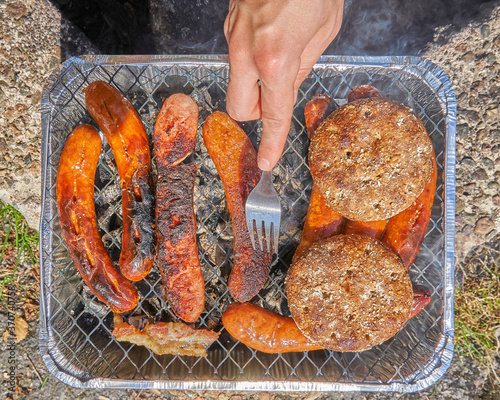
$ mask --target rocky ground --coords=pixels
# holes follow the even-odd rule
[[[500,5],[459,32],[449,35],[445,27],[436,32],[435,43],[430,45],[424,56],[443,68],[453,83],[458,103],[457,136],[456,265],[460,268],[469,253],[485,247],[498,254],[499,249],[494,247],[500,233],[500,113],[499,109],[500,87]],[[56,8],[46,0],[0,1],[0,199],[13,205],[23,213],[32,227],[38,228],[41,189],[40,172],[40,100],[43,86],[49,75],[59,69],[62,59],[60,43],[63,36],[74,54],[87,54],[97,52],[92,44],[70,23],[64,20]],[[71,388],[49,375],[39,355],[37,322],[26,317],[25,311],[19,311],[20,316],[28,320],[28,336],[16,346],[16,371],[19,375],[18,389],[13,398],[58,398],[62,399],[85,398],[107,399],[136,398],[216,398],[221,400],[298,398],[367,399],[392,399],[401,397],[395,394],[367,394],[349,393],[325,395],[318,393],[276,393],[186,392],[83,390]],[[500,390],[487,375],[487,370],[465,359],[455,358],[451,367],[442,379],[430,388],[419,393],[400,396],[409,399],[425,398],[448,399],[500,399]],[[7,343],[2,341],[0,359],[1,371],[7,371],[8,359]],[[0,314],[0,334],[5,331],[8,319],[6,314]],[[4,376],[0,393],[7,393],[8,376]],[[500,370],[498,356],[495,367]]]

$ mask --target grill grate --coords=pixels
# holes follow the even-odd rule
[[[83,387],[107,387],[293,390],[385,390],[412,391],[428,386],[444,373],[452,358],[452,309],[453,281],[448,259],[453,258],[453,244],[446,241],[445,230],[454,228],[444,223],[445,199],[454,199],[454,181],[444,187],[442,179],[445,163],[454,169],[453,151],[445,150],[448,141],[454,138],[454,99],[448,82],[433,65],[420,59],[399,58],[388,67],[385,59],[349,59],[333,58],[317,65],[300,90],[289,137],[281,160],[275,171],[275,183],[282,198],[283,213],[279,257],[273,267],[269,280],[256,298],[260,305],[283,314],[289,314],[283,289],[284,279],[294,251],[299,242],[312,184],[307,161],[308,142],[303,115],[305,104],[315,93],[327,93],[335,100],[335,109],[356,84],[371,84],[392,100],[406,104],[414,110],[424,122],[435,147],[439,170],[437,192],[431,220],[423,246],[410,274],[413,282],[427,286],[432,292],[431,304],[408,323],[392,340],[363,353],[337,353],[325,350],[305,353],[263,354],[235,341],[221,326],[221,313],[231,301],[226,282],[232,265],[232,227],[221,181],[203,143],[201,135],[202,123],[213,110],[225,110],[225,90],[228,80],[228,64],[220,59],[188,60],[174,57],[170,60],[114,63],[120,58],[92,61],[72,58],[46,88],[42,102],[44,194],[41,227],[42,304],[40,343],[43,357],[50,370],[66,383]],[[206,285],[205,310],[193,327],[222,330],[218,341],[209,348],[207,358],[157,355],[145,348],[114,340],[112,336],[112,314],[84,285],[70,258],[62,238],[57,214],[55,184],[59,158],[66,139],[73,128],[80,123],[95,124],[85,109],[82,91],[88,83],[98,79],[110,82],[125,95],[139,112],[151,140],[155,120],[165,98],[179,91],[192,96],[200,107],[200,120],[195,153],[189,159],[199,166],[194,194],[199,252]],[[121,204],[118,175],[111,150],[103,136],[104,144],[96,176],[96,211],[103,240],[113,260],[118,262],[121,245]],[[177,319],[166,302],[158,269],[156,265],[148,277],[135,285],[141,294],[141,302],[133,314],[145,314],[155,319],[173,321]],[[261,124],[244,122],[243,127],[256,148],[261,134]]]

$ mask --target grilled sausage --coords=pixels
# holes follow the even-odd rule
[[[283,316],[260,307],[249,303],[232,303],[227,307],[222,316],[222,320],[224,327],[231,336],[255,350],[267,353],[275,353],[298,352],[317,350],[324,348],[314,343],[301,332],[292,318]],[[426,306],[430,301],[430,293],[427,288],[413,287],[414,295],[410,318],[414,316]]]
[[[410,316],[409,318],[411,319],[427,306],[431,300],[431,295],[430,290],[426,287],[413,285],[412,289],[414,294],[413,298],[413,302]]]
[[[103,244],[98,232],[94,202],[94,179],[102,144],[100,137],[96,129],[89,125],[79,125],[70,135],[61,154],[56,184],[57,196],[57,203],[62,234],[74,263],[78,271],[87,285],[100,300],[110,306],[113,311],[120,313],[135,308],[139,299],[138,293],[133,285],[121,275],[114,265]]]
[[[322,94],[316,94],[311,100],[307,102],[304,111],[305,121],[308,137],[311,138],[322,120],[330,102],[330,96]]]
[[[308,210],[303,228],[301,241],[296,250],[293,257],[293,262],[295,262],[305,249],[309,247],[313,243],[324,238],[341,233],[345,219],[341,214],[335,211],[327,205],[325,200],[318,187],[313,184]]]
[[[123,275],[130,280],[135,281],[142,280],[149,272],[153,265],[154,259],[154,199],[152,194],[150,153],[147,135],[143,124],[138,114],[129,101],[116,89],[104,81],[96,81],[89,84],[85,90],[85,100],[88,111],[95,120],[105,135],[113,151],[121,181],[123,229],[122,238],[122,248],[120,258],[120,268]]]
[[[176,94],[165,100],[154,127],[154,145],[158,175],[156,190],[156,216],[158,261],[167,300],[175,314],[186,322],[193,322],[197,320],[204,308],[205,295],[203,274],[201,268],[196,240],[196,221],[193,205],[193,192],[197,168],[196,164],[179,164],[194,150],[198,121],[198,106],[188,95]]]
[[[196,137],[198,122],[198,107],[195,101],[190,97],[184,94],[175,94],[170,96],[165,100],[155,123],[154,132],[155,153],[157,163],[165,167],[175,167],[194,151],[196,142]]]
[[[340,214],[327,205],[325,200],[318,187],[313,183],[308,210],[305,220],[301,240],[293,256],[293,262],[295,262],[305,249],[309,247],[314,242],[332,235],[341,233],[345,218]],[[307,132],[309,138],[312,138],[314,132],[321,122],[327,109],[330,99],[328,95],[316,95],[306,104],[304,112]]]
[[[343,231],[344,234],[362,234],[378,239],[382,236],[385,230],[387,224],[387,220],[369,221],[353,221],[346,219]]]
[[[207,118],[203,128],[204,142],[211,158],[215,165],[223,183],[229,210],[232,218],[234,241],[234,258],[233,267],[229,280],[229,290],[234,299],[241,301],[247,301],[257,294],[267,280],[270,270],[272,254],[268,252],[253,249],[245,219],[245,202],[250,192],[257,184],[261,175],[257,165],[257,155],[250,141],[245,133],[226,113],[216,111]]]
[[[379,90],[372,86],[368,85],[359,85],[354,87],[351,91],[348,96],[347,101],[350,102],[364,98],[370,97],[371,98],[381,98],[385,97],[379,92]]]
[[[222,316],[222,321],[225,329],[236,339],[254,349],[267,353],[274,353],[297,352],[322,349],[322,347],[315,344],[305,337],[299,329],[292,318],[282,316],[278,314],[249,303],[232,303],[227,307]]]
[[[437,165],[434,150],[432,156],[433,167],[431,179],[422,192],[411,206],[402,212],[389,219],[385,233],[381,240],[400,256],[408,270],[416,259],[425,236],[430,219],[436,189],[437,177]]]

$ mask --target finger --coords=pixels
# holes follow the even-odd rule
[[[236,18],[236,2],[232,0],[230,0],[228,14],[224,22],[223,30],[227,41],[229,42],[230,38],[230,35],[234,25],[234,22]]]
[[[262,138],[259,146],[258,165],[261,170],[271,170],[278,162],[286,142],[287,137],[289,133],[295,98],[294,81],[298,68],[294,68],[290,65],[290,71],[287,75],[280,77],[275,76],[269,85],[267,80],[261,80],[261,91],[262,123],[263,129]]]
[[[240,32],[246,32],[245,24],[246,20],[234,21],[230,13],[226,19],[225,26],[225,34],[228,40],[230,69],[229,72],[229,80],[226,95],[226,110],[231,117],[238,121],[246,121],[260,118],[260,89],[258,83],[259,76],[246,42],[247,38]],[[232,33],[234,29],[235,34]]]
[[[238,121],[245,121],[257,119],[261,117],[260,100],[260,90],[256,76],[244,74],[235,70],[230,58],[230,74],[226,97],[226,109],[228,114],[234,119]]]

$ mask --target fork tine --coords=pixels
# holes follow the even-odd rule
[[[266,242],[267,246],[266,251],[270,252],[271,250],[271,228],[271,224],[267,223],[268,224],[264,223],[265,237]]]
[[[253,219],[248,219],[248,218],[246,219],[247,225],[247,230],[249,234],[251,240],[252,246],[255,250],[255,236],[254,223],[255,223]]]
[[[278,254],[279,232],[279,223],[277,224],[273,222],[273,253]]]
[[[259,243],[260,247],[260,250],[263,251],[263,245],[262,238],[263,230],[262,226],[264,225],[264,221],[256,221],[256,229]],[[254,247],[255,249],[255,246]]]

